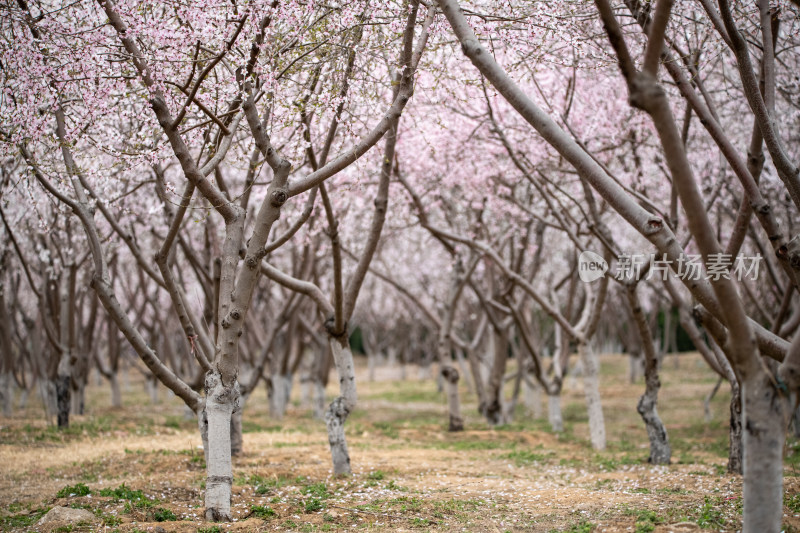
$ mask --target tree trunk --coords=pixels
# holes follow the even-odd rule
[[[603,412],[602,407],[599,389],[599,366],[596,354],[591,349],[586,342],[578,342],[578,352],[583,367],[584,391],[587,407],[589,420],[590,438],[592,445],[595,450],[604,450],[606,446],[606,436]]]
[[[13,388],[14,380],[10,373],[0,374],[0,402],[2,405],[3,416],[10,417],[12,413],[13,395]]]
[[[231,448],[231,453],[233,456],[237,456],[241,454],[243,450],[243,435],[242,420],[243,406],[247,399],[242,399],[242,408],[233,413],[231,420],[230,430]]]
[[[629,382],[632,384],[636,383],[642,375],[642,359],[640,355],[631,353],[628,358],[629,362]]]
[[[367,355],[368,371],[368,382],[374,382],[375,378],[377,362],[377,353],[370,350]]]
[[[71,393],[71,413],[77,415],[83,415],[85,408],[85,382],[82,378],[78,378],[73,389]]]
[[[70,365],[70,355],[68,351],[63,351],[60,356],[57,372],[56,389],[57,424],[59,428],[69,428],[69,418],[71,406],[71,388]]]
[[[25,409],[29,400],[30,388],[23,388],[20,393],[18,404],[18,408],[21,410]]]
[[[657,412],[658,393],[660,388],[659,369],[660,362],[656,352],[650,327],[640,303],[636,290],[636,284],[627,289],[628,302],[638,330],[640,343],[644,356],[645,390],[638,403],[637,410],[645,423],[650,445],[650,455],[648,461],[653,464],[670,464],[671,448],[669,444],[666,430]]]
[[[111,403],[112,407],[117,408],[122,406],[120,385],[119,383],[118,372],[113,372],[110,378],[111,398]]]
[[[355,407],[357,402],[357,397],[353,359],[349,344],[349,340],[346,335],[341,337],[330,337],[329,342],[339,377],[340,391],[340,396],[333,400],[325,414],[325,420],[327,428],[333,464],[334,475],[339,476],[351,474],[350,458],[344,431],[344,425],[349,415]]]
[[[53,417],[57,417],[58,410],[57,407],[57,388],[54,381],[44,378],[46,379],[40,379],[38,385],[40,394],[44,407],[48,425],[53,423],[52,422]]]
[[[207,475],[205,501],[206,508],[205,515],[207,521],[231,521],[231,492],[232,480],[231,439],[231,417],[240,407],[240,394],[237,380],[230,386],[225,386],[218,371],[212,370],[206,375],[205,388],[206,394],[205,415],[208,431],[206,454]]]
[[[731,383],[730,417],[729,432],[729,461],[727,467],[728,473],[743,474],[743,446],[742,417],[741,388],[735,379]]]
[[[561,405],[561,398],[560,393],[548,394],[548,409],[549,421],[552,431],[559,433],[564,431],[563,420]]]
[[[463,417],[461,416],[460,399],[458,389],[459,373],[457,369],[447,364],[442,364],[441,375],[444,380],[446,393],[448,400],[449,422],[448,431],[452,432],[463,431],[464,427]]]
[[[286,412],[291,391],[292,378],[291,374],[287,375],[273,374],[270,378],[271,382],[270,407],[270,415],[279,420],[283,418]]]
[[[151,404],[156,405],[159,403],[158,387],[158,383],[157,379],[153,376],[146,379],[146,387],[148,394],[150,397]]]
[[[759,372],[757,375],[745,380],[741,386],[744,425],[743,438],[743,495],[744,503],[743,532],[776,532],[781,530],[783,511],[782,495],[783,453],[785,438],[785,422],[788,418],[788,402],[774,386],[766,372]]]
[[[459,349],[455,351],[456,359],[458,366],[460,376],[463,376],[464,382],[466,386],[469,393],[473,393],[475,389],[469,374],[466,363],[463,351]]]
[[[704,418],[706,423],[710,423],[712,419],[711,408],[711,402],[718,391],[724,379],[721,375],[717,381],[715,385],[709,393],[704,400]]]
[[[312,386],[313,386],[312,401],[312,418],[319,420],[323,420],[325,415],[325,384],[319,379],[314,379]]]
[[[528,376],[525,376],[523,385],[524,387],[523,398],[523,402],[527,411],[533,418],[537,420],[541,418],[543,413],[542,404],[542,389],[540,385],[535,382]]]
[[[491,426],[499,425],[505,422],[504,418],[503,401],[503,390],[505,370],[506,369],[508,341],[503,332],[495,331],[495,338],[493,354],[493,363],[489,380],[486,401],[483,406],[482,412]]]

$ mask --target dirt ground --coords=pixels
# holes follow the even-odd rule
[[[415,369],[401,382],[397,368],[380,368],[373,382],[362,368],[359,384],[359,407],[346,424],[354,475],[333,479],[324,423],[312,419],[297,390],[287,416],[281,421],[269,418],[264,386],[251,397],[245,409],[244,454],[234,460],[234,523],[214,524],[203,521],[204,461],[195,421],[185,419],[182,403],[162,389],[160,402],[154,406],[136,379],[124,390],[124,408],[110,409],[108,386],[93,384],[87,392],[87,414],[73,417],[71,429],[63,433],[46,424],[41,405],[32,399],[27,408],[0,420],[0,524],[4,531],[202,532],[247,531],[493,531],[649,532],[734,531],[741,528],[741,477],[726,474],[728,395],[725,384],[711,403],[711,421],[704,420],[703,400],[716,381],[696,355],[668,356],[663,368],[660,412],[669,432],[674,457],[670,466],[649,466],[646,432],[635,408],[643,383],[629,384],[624,356],[602,356],[602,389],[609,444],[607,451],[595,452],[590,447],[580,378],[568,379],[563,399],[565,432],[552,434],[546,420],[519,406],[512,424],[490,429],[477,413],[474,394],[462,383],[466,431],[454,434],[446,432],[446,402],[431,379],[419,380]],[[790,437],[786,448],[784,530],[800,532],[800,441]],[[53,506],[81,507],[92,511],[96,519],[77,525],[36,526],[38,519]]]

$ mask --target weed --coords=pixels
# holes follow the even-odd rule
[[[319,482],[308,485],[303,491],[304,494],[312,496],[319,499],[325,499],[331,497],[324,482]]]
[[[90,488],[86,485],[82,483],[79,483],[73,486],[66,486],[60,490],[58,492],[56,496],[59,498],[64,498],[78,496],[85,496],[91,494]]]
[[[129,502],[128,511],[129,512],[131,506],[135,508],[144,508],[153,506],[159,501],[150,499],[140,490],[135,490],[128,487],[123,483],[122,485],[114,489],[101,489],[98,493],[100,496],[111,497],[116,501],[125,501]]]
[[[276,516],[276,512],[270,508],[265,506],[251,505],[251,515],[261,519],[266,520],[275,516]]]
[[[371,472],[367,475],[367,479],[375,481],[379,481],[384,479],[385,478],[385,474],[382,470],[379,470]]]
[[[176,521],[179,519],[171,510],[163,508],[156,508],[153,513],[153,519],[157,522]]]
[[[800,513],[800,493],[791,495],[787,494],[784,497],[784,503],[789,509],[792,513]]]
[[[310,513],[315,512],[324,509],[324,503],[320,499],[316,498],[311,498],[305,502],[304,506],[305,512]]]
[[[201,528],[197,528],[197,533],[220,533],[221,531],[221,527],[217,525],[209,527]]]
[[[401,485],[398,485],[395,480],[391,480],[386,484],[385,488],[388,490],[393,490],[401,492],[408,492],[409,488]]]
[[[704,504],[698,511],[698,518],[696,522],[701,528],[720,529],[725,526],[725,520],[722,511],[715,507],[715,501],[707,495],[704,499]]]

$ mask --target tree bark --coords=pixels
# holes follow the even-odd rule
[[[764,373],[760,373],[742,383],[743,413],[744,424],[743,433],[743,451],[744,503],[743,532],[780,531],[783,513],[782,502],[783,449],[785,438],[785,422],[788,418],[788,402],[775,387],[769,376]]]
[[[2,412],[5,417],[10,417],[12,413],[13,391],[13,379],[10,373],[2,373],[0,376],[0,402],[2,405]]]
[[[346,335],[339,337],[330,337],[329,342],[339,377],[340,395],[329,406],[324,416],[327,428],[333,464],[334,475],[342,476],[351,474],[350,458],[344,431],[344,425],[349,415],[356,406],[357,398],[353,360],[348,337]]]
[[[729,432],[729,459],[727,467],[727,472],[735,474],[743,474],[743,448],[742,415],[742,407],[741,388],[735,378],[731,383],[730,417]]]
[[[507,358],[508,341],[503,332],[495,330],[494,335],[495,340],[493,344],[493,363],[488,383],[486,400],[483,406],[482,413],[485,417],[490,425],[496,426],[504,423],[503,394],[504,377],[505,373]]]
[[[71,407],[71,383],[69,357],[69,352],[65,350],[60,356],[56,381],[57,426],[60,428],[69,428],[69,418]]]
[[[524,389],[523,396],[523,401],[526,409],[531,416],[535,419],[541,418],[543,413],[542,402],[542,387],[528,376],[525,376],[523,385]]]
[[[588,413],[589,420],[590,438],[592,445],[595,450],[604,450],[606,447],[606,433],[599,387],[599,365],[596,355],[586,342],[578,342],[578,354],[583,366],[584,392]]]
[[[240,395],[238,383],[235,379],[230,387],[224,384],[218,371],[213,370],[206,375],[205,386],[206,397],[205,408],[205,418],[207,422],[207,435],[206,458],[207,472],[205,502],[206,509],[205,518],[210,521],[231,521],[231,489],[233,480],[231,454],[231,416],[240,409]]]
[[[448,400],[449,422],[448,427],[448,431],[452,432],[463,431],[464,427],[463,417],[461,416],[460,399],[458,390],[459,374],[458,370],[451,365],[447,364],[442,364],[441,375],[444,380],[445,386],[445,390]]]
[[[120,385],[119,383],[118,372],[113,372],[110,378],[111,400],[111,404],[113,408],[118,408],[122,406]]]
[[[556,393],[548,395],[548,416],[550,425],[553,432],[559,433],[564,431],[560,390]]]
[[[243,409],[246,399],[242,398],[242,406],[239,410],[234,412],[231,418],[230,430],[231,446],[231,456],[239,456],[243,451],[243,436],[242,417]]]
[[[648,322],[636,293],[636,285],[631,285],[626,290],[628,302],[638,330],[645,361],[645,390],[637,405],[637,410],[645,423],[650,444],[650,455],[648,461],[653,464],[670,464],[671,451],[666,430],[657,412],[658,393],[661,385],[659,377],[659,368],[660,362],[655,350],[652,334]]]
[[[291,391],[292,379],[291,374],[286,375],[274,374],[270,378],[271,382],[270,407],[270,415],[279,420],[283,418],[286,412]]]

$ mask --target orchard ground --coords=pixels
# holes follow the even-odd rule
[[[332,478],[325,426],[299,405],[299,386],[295,386],[292,405],[283,421],[270,419],[263,385],[249,400],[244,415],[244,454],[234,460],[234,523],[212,524],[201,519],[205,469],[195,421],[184,419],[182,403],[162,389],[160,404],[151,405],[142,383],[132,380],[121,409],[110,409],[108,386],[92,383],[87,392],[87,415],[72,417],[72,427],[64,433],[46,425],[38,402],[0,421],[0,523],[4,531],[39,531],[36,521],[52,506],[83,507],[95,513],[95,522],[51,527],[48,531],[190,532],[261,531],[636,531],[734,531],[741,527],[741,477],[725,474],[729,391],[724,383],[711,404],[712,421],[704,421],[703,400],[717,380],[696,355],[668,356],[663,365],[660,413],[668,429],[674,457],[671,466],[649,466],[647,435],[635,407],[644,384],[628,384],[625,356],[601,355],[603,401],[609,439],[608,451],[596,453],[590,448],[580,377],[568,379],[563,397],[565,430],[561,435],[550,432],[546,419],[537,420],[520,405],[512,424],[491,429],[476,412],[475,398],[462,382],[466,431],[454,434],[446,432],[446,402],[432,379],[418,380],[416,369],[409,368],[408,379],[400,382],[398,369],[379,368],[376,381],[368,382],[365,368],[359,369],[359,406],[346,425],[354,472],[349,478]],[[800,441],[790,437],[786,445],[784,525],[786,531],[800,531]]]

